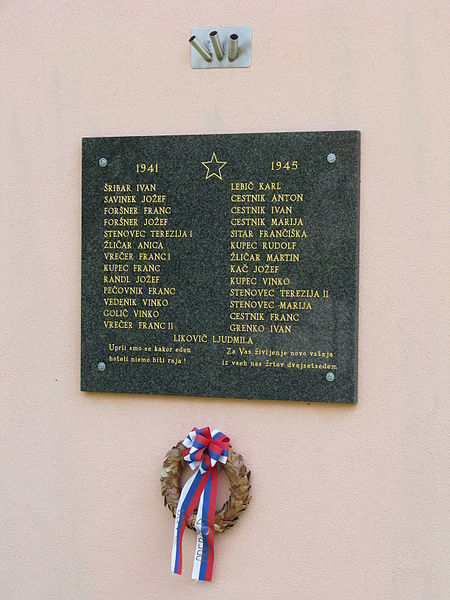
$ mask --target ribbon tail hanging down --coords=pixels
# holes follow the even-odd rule
[[[211,581],[214,559],[214,527],[219,463],[225,464],[228,458],[229,438],[217,430],[210,431],[209,426],[201,429],[194,428],[183,442],[186,449],[184,453],[184,459],[192,469],[199,468],[188,480],[183,487],[178,503],[175,518],[171,565],[171,573],[182,574],[182,539],[189,520],[195,509],[198,505],[196,524],[197,539],[192,576],[195,580]]]
[[[192,575],[192,579],[197,580],[211,581],[214,561],[214,528],[215,512],[217,493],[218,469],[214,468],[209,475],[207,483],[200,499],[196,523],[197,538],[194,559]]]
[[[174,535],[171,566],[172,573],[181,574],[182,570],[182,539],[189,520],[193,512],[198,504],[204,488],[207,482],[208,474],[204,475],[198,470],[186,483],[183,488],[181,494],[177,507],[174,529]]]

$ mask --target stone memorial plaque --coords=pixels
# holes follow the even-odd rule
[[[357,352],[360,135],[354,131],[334,132],[169,136],[83,139],[81,389],[87,391],[127,392],[166,395],[187,395],[355,403],[357,396]]]

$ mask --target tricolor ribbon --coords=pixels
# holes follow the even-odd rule
[[[184,453],[184,459],[195,472],[183,486],[177,508],[175,520],[171,567],[172,573],[181,574],[182,570],[182,538],[188,522],[194,510],[198,506],[196,525],[197,538],[192,576],[194,580],[211,581],[214,559],[214,525],[217,490],[218,469],[219,463],[225,464],[228,458],[229,444],[229,438],[216,429],[211,432],[209,426],[200,429],[194,427],[183,442],[186,449]]]

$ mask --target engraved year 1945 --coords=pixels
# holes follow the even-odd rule
[[[279,171],[284,170],[288,171],[291,170],[295,171],[298,170],[298,161],[296,160],[287,160],[289,161],[275,160],[277,161],[272,161],[271,166],[271,170],[274,171]]]

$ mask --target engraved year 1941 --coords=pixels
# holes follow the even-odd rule
[[[158,164],[157,162],[153,163],[154,162],[150,163],[140,163],[136,164],[136,173],[157,173],[158,171]]]

